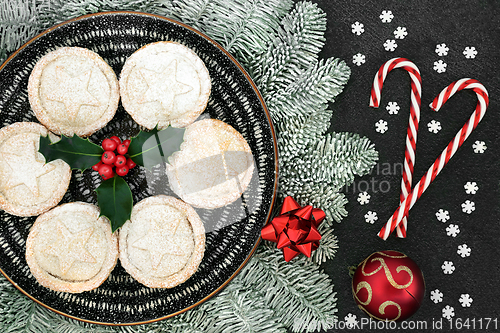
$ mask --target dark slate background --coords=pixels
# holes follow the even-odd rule
[[[320,56],[342,58],[352,69],[351,77],[344,91],[331,106],[334,111],[330,130],[354,132],[367,137],[374,143],[379,153],[379,164],[370,175],[356,179],[355,185],[345,191],[349,201],[347,208],[350,215],[335,227],[340,247],[335,258],[323,265],[325,270],[331,277],[336,287],[339,320],[343,321],[348,314],[353,314],[361,324],[361,318],[369,318],[357,308],[352,296],[348,267],[359,263],[375,251],[392,249],[405,253],[419,265],[425,276],[426,292],[422,306],[410,320],[427,322],[427,331],[432,331],[432,323],[442,319],[442,309],[447,305],[454,307],[454,320],[476,320],[476,328],[479,332],[479,319],[483,318],[483,331],[488,317],[496,320],[496,329],[500,327],[498,279],[500,272],[498,239],[500,235],[498,138],[499,120],[499,84],[498,56],[500,49],[500,1],[475,1],[342,1],[314,0],[327,14],[326,45]],[[371,87],[375,73],[383,63],[394,57],[405,57],[414,62],[420,70],[423,82],[420,128],[418,135],[414,183],[418,181],[456,133],[469,118],[478,100],[472,91],[462,91],[453,96],[438,113],[433,111],[428,106],[439,92],[453,81],[467,77],[478,79],[489,91],[490,105],[483,120],[423,195],[410,212],[407,239],[399,239],[392,235],[386,242],[377,237],[377,233],[398,206],[400,189],[401,173],[387,170],[403,164],[406,132],[409,117],[410,83],[409,75],[402,69],[392,70],[384,83],[380,108],[376,109],[368,107]],[[371,197],[368,204],[360,205],[357,200],[360,189],[367,190]],[[389,130],[383,134],[375,132],[375,123],[381,119],[387,121]],[[456,270],[450,275],[444,274],[441,266],[444,261],[453,261]],[[469,214],[464,213],[460,205],[467,200],[474,201],[476,210]],[[467,244],[471,249],[471,256],[463,258],[457,253],[458,245]],[[390,100],[400,105],[399,114],[390,115],[385,107]],[[429,132],[427,125],[431,120],[440,121],[442,128],[437,134]],[[467,194],[463,186],[469,181],[476,182],[479,188],[476,194]],[[444,294],[443,301],[436,304],[430,299],[431,291],[438,289]],[[450,219],[445,223],[438,221],[435,214],[440,209],[449,211]],[[455,237],[447,236],[446,228],[449,224],[459,225],[460,233]],[[471,307],[462,307],[459,301],[461,294],[469,294],[473,300]],[[379,17],[383,10],[391,10],[394,17],[390,23],[383,23]],[[444,74],[433,70],[434,61],[442,60],[448,65]],[[436,45],[444,43],[449,47],[448,56],[439,56],[435,51]],[[472,60],[463,55],[464,48],[474,46],[479,53]],[[484,141],[487,147],[484,153],[475,153],[472,146],[475,141]],[[363,23],[365,31],[359,36],[353,33],[351,25],[357,21]],[[399,27],[405,27],[409,34],[403,39],[395,39],[393,32]],[[394,39],[398,46],[394,52],[386,51],[383,45],[387,39]],[[378,220],[373,224],[366,223],[364,215],[369,211],[377,212]],[[360,66],[353,64],[353,54],[365,54],[366,62]],[[449,322],[443,318],[443,331],[451,331]],[[488,330],[495,329],[495,324],[492,320]]]

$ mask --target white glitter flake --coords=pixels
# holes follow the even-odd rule
[[[392,11],[388,10],[383,10],[380,16],[379,17],[382,21],[384,23],[390,23],[394,17]]]
[[[351,25],[353,33],[359,36],[360,35],[364,32],[364,25],[361,23],[357,21],[355,23]]]
[[[442,43],[437,45],[436,46],[435,52],[440,56],[446,56],[448,54],[449,48],[445,45],[447,44]]]
[[[475,47],[466,47],[463,52],[464,56],[468,59],[472,59],[475,58],[478,53],[478,52]]]
[[[367,223],[374,224],[378,219],[377,213],[372,211],[368,211],[365,215],[365,220]]]
[[[475,141],[475,142],[472,147],[473,147],[474,151],[476,154],[481,153],[481,154],[484,153],[487,148],[487,147],[484,141]]]
[[[436,211],[436,218],[440,221],[444,223],[448,221],[450,219],[449,212],[447,210],[439,209],[437,213]]]
[[[360,66],[365,63],[365,55],[359,53],[353,56],[353,63],[357,65],[358,66]]]
[[[383,120],[379,120],[375,125],[376,129],[376,131],[382,134],[386,132],[388,129],[388,125],[387,121]]]
[[[457,252],[462,258],[469,257],[471,254],[471,248],[466,245],[467,244],[463,244],[458,246]]]
[[[388,102],[388,106],[387,104],[386,109],[387,110],[389,114],[398,114],[400,107],[397,102]]]
[[[446,229],[447,235],[452,237],[456,237],[460,232],[458,225],[452,224],[450,224]]]
[[[476,182],[467,182],[464,186],[464,188],[467,194],[476,194],[478,189],[479,189]]]
[[[366,191],[364,192],[359,193],[357,200],[360,204],[361,205],[363,205],[368,204],[371,197]]]
[[[385,50],[391,52],[395,51],[396,47],[397,49],[397,44],[395,40],[388,40],[390,39],[386,40],[384,44],[383,45]]]
[[[446,70],[447,64],[442,61],[444,60],[439,60],[434,62],[434,66],[433,69],[439,73],[444,73]]]
[[[454,309],[454,308],[448,305],[446,305],[442,310],[442,316],[446,319],[451,320],[451,318],[455,316]]]
[[[454,272],[455,268],[453,262],[449,261],[444,261],[441,267],[443,271],[444,274],[452,274]]]
[[[436,133],[438,133],[442,128],[440,122],[435,120],[430,120],[432,121],[427,124],[429,132]]]
[[[394,35],[396,39],[404,39],[408,34],[407,29],[404,27],[399,27],[394,31]]]
[[[475,203],[469,200],[466,200],[465,202],[461,204],[462,210],[464,213],[471,214],[475,209]]]
[[[436,289],[432,291],[431,292],[430,298],[435,304],[439,303],[443,301],[443,294],[440,290]]]
[[[357,316],[352,314],[353,313],[348,313],[344,318],[346,325],[348,329],[352,329],[359,326],[358,325]]]
[[[460,298],[459,299],[460,304],[461,302],[462,307],[470,307],[472,303],[473,299],[471,298],[469,294],[461,294]]]

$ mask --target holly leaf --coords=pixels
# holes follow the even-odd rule
[[[183,141],[183,139],[185,128],[175,128],[170,126],[165,129],[160,131],[156,128],[148,132],[141,131],[137,136],[132,138],[131,142],[128,149],[128,155],[135,163],[150,169],[152,167],[161,163],[166,163],[169,156],[180,149],[180,146]]]
[[[126,181],[121,177],[115,176],[102,182],[98,188],[96,189],[98,205],[100,209],[101,216],[104,215],[110,220],[112,231],[113,233],[122,226],[126,221],[130,219],[133,205],[133,199],[131,190]]]
[[[104,151],[101,147],[91,142],[87,139],[83,139],[76,135],[69,137],[62,135],[60,140],[54,143],[50,140],[49,136],[40,136],[40,141],[39,152],[44,155],[47,163],[57,159],[61,159],[68,163],[72,169],[77,169],[83,171],[91,167],[99,162]]]

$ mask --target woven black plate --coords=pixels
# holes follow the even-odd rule
[[[27,94],[28,77],[37,60],[50,51],[62,46],[77,46],[87,48],[101,55],[118,75],[128,56],[145,44],[161,40],[177,41],[194,50],[207,66],[212,80],[212,91],[207,109],[203,116],[219,119],[230,124],[243,135],[251,147],[256,166],[250,186],[239,201],[222,208],[213,210],[197,209],[207,231],[206,253],[197,273],[184,283],[172,289],[151,289],[143,286],[130,277],[118,263],[106,282],[95,290],[78,294],[54,292],[38,284],[30,272],[25,260],[25,240],[36,217],[20,218],[0,211],[0,270],[20,290],[35,301],[63,315],[92,323],[124,325],[150,322],[172,316],[193,307],[212,296],[229,282],[247,261],[257,246],[261,228],[267,221],[274,203],[277,180],[277,163],[276,142],[270,118],[261,96],[246,72],[222,47],[208,37],[185,25],[165,18],[148,14],[125,12],[111,12],[85,16],[63,23],[35,37],[16,52],[0,67],[0,118],[2,127],[20,121],[37,121],[29,105]],[[135,202],[152,195],[161,194],[173,195],[169,188],[167,179],[159,168],[151,171],[135,167],[125,178],[132,189]],[[101,181],[97,173],[90,170],[83,173],[74,171],[70,187],[62,202],[82,201],[97,203],[94,190]],[[113,135],[132,136],[139,132],[139,127],[119,105],[118,113],[106,127],[91,136],[89,140],[100,143],[103,138]]]

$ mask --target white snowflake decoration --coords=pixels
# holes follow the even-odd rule
[[[397,44],[395,40],[386,40],[384,44],[383,45],[385,50],[388,51],[393,52],[397,48]]]
[[[383,23],[390,23],[394,17],[393,13],[389,10],[383,10],[380,16],[379,16]]]
[[[434,66],[433,69],[439,73],[444,73],[446,70],[447,64],[442,61],[444,60],[439,60],[434,62]]]
[[[467,244],[461,244],[463,245],[459,245],[458,248],[457,252],[462,258],[469,257],[471,254],[471,248],[466,245]]]
[[[442,43],[437,45],[435,51],[439,56],[446,56],[448,54],[449,48],[445,45],[447,44]]]
[[[476,182],[467,182],[464,186],[465,190],[467,194],[476,194],[478,189],[479,189]]]
[[[353,63],[357,65],[358,66],[360,66],[365,63],[365,55],[359,53],[353,56]]]
[[[475,209],[475,203],[469,200],[466,200],[465,202],[461,204],[462,210],[464,213],[471,214]]]
[[[442,128],[440,122],[435,120],[433,120],[427,124],[429,132],[436,133],[438,133]]]
[[[443,301],[443,294],[440,290],[436,289],[432,291],[431,290],[431,294],[430,298],[435,304],[439,303]]]
[[[378,221],[378,218],[377,213],[372,211],[368,211],[365,215],[365,220],[367,223],[374,224],[377,219]]]
[[[388,130],[388,125],[387,121],[383,120],[379,120],[375,125],[376,129],[376,131],[383,134],[384,133]]]
[[[353,33],[359,36],[360,35],[364,32],[364,25],[361,23],[357,21],[355,23],[351,25]]]
[[[460,232],[458,225],[452,224],[450,224],[446,229],[447,235],[452,237],[456,237]]]
[[[460,298],[459,299],[460,304],[461,302],[462,307],[470,307],[472,303],[473,299],[471,298],[469,294],[461,294]]]
[[[443,271],[444,274],[452,274],[454,272],[455,268],[453,262],[449,261],[444,261],[444,262],[441,267]]]
[[[484,141],[475,141],[475,142],[472,147],[473,147],[475,153],[484,153],[487,148],[487,147]]]
[[[440,221],[444,223],[448,221],[450,219],[449,212],[447,210],[439,209],[437,213],[436,211],[436,218]]]
[[[359,193],[357,200],[361,205],[368,204],[371,197],[366,191],[364,192]]]
[[[463,53],[467,59],[471,59],[475,58],[478,53],[478,52],[475,47],[466,47]]]
[[[398,114],[400,107],[397,103],[398,102],[388,102],[388,106],[387,104],[386,109],[389,113],[390,114]]]
[[[455,316],[454,309],[454,308],[448,305],[446,305],[442,310],[442,316],[448,320],[452,320],[450,319]]]
[[[358,323],[357,318],[357,316],[352,314],[352,313],[347,314],[344,318],[347,328],[351,329],[357,327]]]
[[[399,27],[394,31],[394,35],[396,39],[404,39],[408,34],[407,29],[404,27]]]

